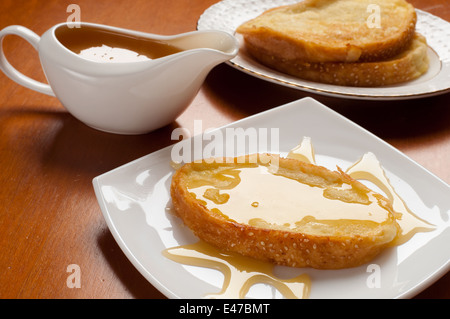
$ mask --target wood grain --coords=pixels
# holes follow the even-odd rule
[[[367,102],[347,100],[311,95],[254,78],[222,64],[211,72],[198,95],[187,110],[172,124],[153,133],[137,136],[122,136],[99,132],[87,127],[67,113],[56,99],[21,87],[0,73],[0,298],[165,298],[160,292],[145,280],[126,258],[114,240],[105,223],[93,190],[92,181],[94,177],[172,143],[169,135],[175,127],[185,127],[192,130],[194,119],[203,119],[203,127],[217,127],[308,95],[313,97],[371,131],[399,149],[448,183],[450,183],[450,94],[412,101],[388,102]],[[217,1],[209,0],[177,0],[95,1],[79,0],[82,20],[160,34],[173,34],[195,30],[197,21],[202,12]],[[55,24],[67,20],[66,7],[74,1],[38,0],[1,0],[0,5],[0,29],[13,24],[23,25],[40,34]],[[4,39],[4,50],[10,62],[23,73],[40,81],[45,81],[36,52],[28,43],[14,35]],[[450,3],[445,0],[416,0],[411,2],[417,7],[450,21]],[[450,277],[448,274],[420,294],[416,298],[450,298]],[[68,275],[67,267],[72,264],[80,265],[81,272],[81,288],[67,288]]]

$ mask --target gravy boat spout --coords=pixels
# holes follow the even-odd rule
[[[173,36],[161,37],[160,38],[170,44],[182,50],[185,54],[186,59],[190,54],[197,55],[197,58],[203,61],[203,65],[206,69],[210,69],[216,65],[231,59],[237,55],[239,45],[237,39],[233,36],[223,31],[207,30],[195,31]]]
[[[18,83],[45,94],[56,96],[67,110],[74,116],[89,126],[104,131],[122,134],[140,134],[149,132],[171,123],[188,107],[198,92],[207,75],[216,65],[231,59],[237,55],[239,46],[237,39],[232,35],[225,32],[212,30],[194,31],[176,35],[166,36],[140,32],[98,24],[81,22],[80,28],[71,28],[65,23],[58,24],[48,30],[40,37],[33,32],[21,26],[11,26],[0,31],[0,44],[3,37],[9,34],[20,35],[38,50],[40,59],[48,84],[37,82],[22,74],[9,64],[1,49],[0,67],[5,74]]]

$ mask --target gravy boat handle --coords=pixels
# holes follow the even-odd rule
[[[28,88],[51,96],[55,96],[54,92],[49,85],[35,80],[23,74],[15,69],[8,61],[5,56],[3,49],[3,38],[8,35],[16,35],[21,37],[31,44],[37,51],[40,38],[37,34],[30,30],[22,26],[13,25],[7,27],[0,31],[0,69],[11,79],[21,85]]]

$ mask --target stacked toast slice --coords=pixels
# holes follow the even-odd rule
[[[246,50],[259,62],[273,69],[307,80],[331,84],[351,86],[376,86],[389,85],[409,81],[418,77],[426,72],[428,68],[427,44],[424,37],[416,33],[415,29],[417,17],[413,6],[403,0],[306,0],[295,4],[271,9],[253,19],[242,24],[236,31],[243,35]]]

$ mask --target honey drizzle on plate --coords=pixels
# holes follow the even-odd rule
[[[347,169],[346,173],[356,180],[366,180],[371,182],[381,189],[387,196],[392,203],[396,216],[397,222],[401,228],[396,238],[391,245],[399,245],[406,242],[415,234],[419,232],[425,232],[433,230],[434,226],[419,218],[409,209],[404,201],[395,191],[385,173],[385,172],[380,163],[374,154],[369,152],[364,155],[361,159]]]
[[[316,164],[315,156],[315,152],[313,147],[311,141],[310,137],[304,137],[302,141],[288,153],[287,158],[297,159],[297,160],[312,164]]]
[[[212,298],[244,298],[252,285],[260,282],[274,286],[285,298],[308,298],[311,287],[311,281],[308,275],[304,274],[287,280],[280,279],[273,275],[273,264],[260,261],[233,253],[225,253],[200,240],[194,244],[175,247],[164,250],[163,255],[176,262],[189,265],[216,269],[222,272],[225,277],[221,291],[217,294],[210,294],[205,297]],[[355,179],[359,180],[363,179],[371,182],[380,188],[392,202],[395,212],[396,218],[401,229],[392,245],[400,245],[409,240],[415,233],[433,230],[433,226],[415,215],[406,205],[391,185],[378,159],[371,153],[366,153],[361,159],[347,169],[346,173]],[[288,153],[287,158],[292,158],[316,165],[314,150],[310,138],[305,136],[302,142]],[[252,200],[251,207],[259,207],[259,202]]]
[[[222,272],[224,276],[224,280],[222,288],[219,293],[206,295],[207,298],[244,298],[253,284],[265,283],[273,286],[288,299],[298,299],[307,298],[309,294],[310,284],[310,278],[305,274],[286,280],[278,278],[273,274],[273,265],[269,263],[260,261],[249,257],[245,257],[235,253],[228,253],[222,252],[216,248],[202,241],[200,241],[194,244],[175,247],[163,251],[163,255],[172,260],[184,264],[215,269]]]

